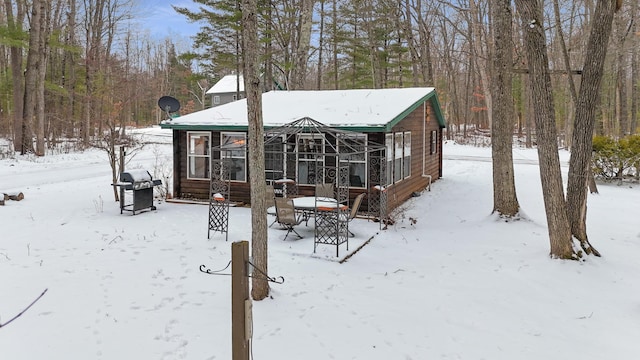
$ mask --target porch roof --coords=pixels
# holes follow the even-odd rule
[[[309,117],[333,128],[363,132],[388,132],[393,126],[426,101],[431,101],[438,121],[442,128],[445,124],[434,87],[419,88],[371,89],[337,90],[303,91],[273,91],[262,94],[263,112],[263,123],[265,128],[279,127],[302,118]],[[231,130],[246,131],[248,124],[246,99],[203,110],[161,122],[161,128],[199,130]]]

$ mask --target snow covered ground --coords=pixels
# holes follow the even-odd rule
[[[636,359],[640,351],[640,267],[639,186],[599,185],[600,195],[589,195],[588,230],[592,243],[604,256],[582,262],[551,260],[535,150],[514,149],[518,197],[527,220],[507,224],[490,215],[492,199],[490,149],[445,144],[444,177],[433,184],[432,189],[404,205],[404,218],[384,231],[378,224],[357,218],[351,225],[357,237],[350,242],[350,251],[373,236],[371,242],[344,263],[338,263],[334,247],[321,247],[314,255],[312,227],[300,227],[304,239],[283,241],[284,232],[275,226],[269,230],[269,275],[284,277],[285,283],[271,285],[271,298],[254,303],[252,352],[255,360],[308,359],[492,359]],[[0,323],[6,323],[46,289],[47,293],[23,315],[0,330],[1,359],[229,359],[231,355],[231,277],[208,275],[199,271],[200,264],[216,270],[228,265],[232,241],[250,239],[250,208],[231,208],[229,242],[219,233],[207,239],[207,206],[158,202],[156,211],[121,215],[112,193],[110,172],[105,153],[97,151],[32,159],[19,158],[0,161],[0,192],[23,191],[25,200],[0,206]],[[170,134],[155,128],[148,135],[165,141],[139,152],[127,167],[151,169],[170,162]],[[350,253],[342,246],[340,258]],[[568,153],[560,153],[566,164]]]

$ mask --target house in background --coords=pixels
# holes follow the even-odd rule
[[[347,136],[358,142],[383,147],[383,158],[372,158],[367,152],[361,157],[349,161],[350,176],[349,195],[350,200],[362,192],[371,192],[373,187],[387,191],[390,201],[385,205],[391,210],[412,196],[414,192],[423,190],[442,175],[442,137],[445,123],[434,88],[400,88],[396,89],[372,89],[305,91],[273,91],[262,94],[264,132],[304,119],[311,119],[336,131],[348,131]],[[173,198],[208,200],[212,161],[224,157],[233,164],[230,183],[231,200],[251,204],[249,177],[251,169],[246,151],[248,124],[246,99],[214,107],[162,122],[160,127],[173,130]],[[313,194],[317,179],[309,174],[317,164],[326,165],[332,159],[327,150],[336,144],[336,138],[329,134],[319,136],[301,131],[295,133],[293,142],[282,142],[283,157],[270,157],[265,153],[265,174],[268,182],[285,176],[295,178],[300,194]],[[221,153],[217,148],[239,145],[233,151]],[[383,161],[383,172],[374,173]]]
[[[244,98],[245,98],[244,81],[243,76],[233,74],[231,75],[226,75],[207,91],[206,94],[211,96],[212,102],[211,101],[212,107],[216,107],[222,105]],[[238,99],[238,93],[239,92],[240,96]]]

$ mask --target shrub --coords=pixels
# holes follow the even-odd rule
[[[640,135],[634,135],[619,139],[615,139],[603,136],[595,136],[593,139],[593,147],[594,155],[592,161],[593,170],[596,177],[606,180],[612,180],[616,179],[621,180],[626,176],[634,176],[638,179],[638,170],[640,166]]]

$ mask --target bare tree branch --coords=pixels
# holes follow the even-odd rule
[[[48,290],[49,289],[45,289],[36,299],[23,310],[8,321],[5,323],[0,323],[0,328],[1,328],[9,324],[13,321],[19,317],[23,314],[30,308],[39,300],[41,299]]]

